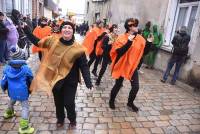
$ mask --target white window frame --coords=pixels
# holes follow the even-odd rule
[[[167,20],[173,19],[169,22],[165,21],[166,32],[165,33],[165,40],[166,40],[164,44],[163,44],[161,48],[167,51],[171,51],[172,50],[172,46],[171,42],[174,36],[176,28],[176,26],[178,19],[179,12],[181,7],[188,7],[187,13],[186,16],[187,17],[185,21],[185,24],[183,25],[187,26],[189,22],[190,17],[192,8],[192,6],[196,6],[198,7],[197,12],[198,12],[198,9],[200,8],[199,3],[200,3],[199,1],[195,2],[185,3],[179,3],[179,1],[178,0],[175,2],[173,1],[168,7],[168,11],[166,15]],[[177,11],[176,9],[172,9],[174,10],[172,11],[171,12],[172,8],[177,7]],[[197,18],[197,14],[199,13],[195,13]],[[174,27],[169,27],[168,25],[172,26]],[[191,34],[191,36],[193,32],[193,28]],[[175,18],[174,16],[175,13]]]

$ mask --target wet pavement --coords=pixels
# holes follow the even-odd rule
[[[142,68],[143,74],[139,74],[140,80],[140,89],[136,98],[135,103],[140,109],[138,113],[132,112],[126,106],[130,85],[129,81],[124,81],[123,86],[118,95],[115,102],[116,108],[115,110],[111,110],[108,105],[109,95],[114,82],[110,75],[109,68],[103,78],[100,86],[95,88],[93,92],[88,91],[84,84],[78,86],[76,98],[77,126],[73,131],[68,129],[69,122],[66,118],[64,127],[59,129],[56,128],[56,122],[54,101],[52,96],[47,96],[45,92],[39,91],[30,96],[30,123],[37,129],[36,134],[110,134],[147,134],[156,133],[177,134],[181,133],[190,134],[200,134],[200,97],[199,93],[193,92],[190,87],[180,82],[176,85],[171,85],[168,83],[161,83],[160,80],[162,74],[159,71]],[[0,134],[16,134],[18,129],[21,110],[21,106],[17,102],[15,109],[17,113],[16,117],[6,120],[3,117],[4,110],[7,108],[8,96],[0,91]],[[38,68],[39,61],[37,55],[31,55],[28,62],[34,73]],[[0,67],[0,76],[2,76],[2,67]],[[94,84],[96,78],[92,76],[93,84]],[[83,38],[78,37],[79,41]]]

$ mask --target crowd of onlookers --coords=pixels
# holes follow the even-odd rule
[[[55,20],[48,20],[48,19],[44,17],[31,19],[29,15],[23,16],[18,10],[14,9],[13,9],[11,15],[9,16],[5,16],[7,15],[2,12],[0,12],[0,52],[0,64],[1,66],[6,64],[6,63],[10,58],[12,51],[11,51],[13,47],[18,47],[22,49],[28,53],[28,57],[30,56],[30,52],[29,47],[30,49],[31,44],[26,35],[23,28],[24,28],[25,25],[28,26],[31,32],[35,32],[34,31],[38,26],[43,27],[47,26],[50,28],[50,34],[58,32],[60,30],[59,27],[63,21],[63,19]]]

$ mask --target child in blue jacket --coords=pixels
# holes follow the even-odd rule
[[[26,134],[24,133],[30,134],[34,132],[34,128],[31,127],[30,128],[28,118],[29,120],[29,105],[28,101],[29,95],[29,87],[33,78],[33,75],[31,70],[23,59],[25,58],[24,55],[23,51],[20,50],[22,49],[16,48],[12,48],[11,52],[12,58],[9,62],[8,65],[6,65],[3,71],[3,77],[1,81],[1,87],[3,91],[8,90],[8,95],[10,98],[10,99],[7,110],[5,111],[4,116],[5,119],[11,118],[16,115],[15,114],[14,108],[14,104],[18,101],[21,103],[22,109],[21,115],[20,124],[19,130],[18,130],[20,134]]]

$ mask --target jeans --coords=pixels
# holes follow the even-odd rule
[[[176,82],[180,69],[181,66],[184,61],[185,57],[184,59],[184,56],[179,56],[173,55],[170,59],[168,63],[167,68],[164,74],[163,79],[164,80],[166,81],[169,75],[171,70],[174,65],[175,64],[176,64],[175,69],[171,82],[174,83]]]
[[[0,39],[0,63],[5,63],[6,62],[7,54],[7,45],[6,40],[4,40]]]
[[[26,101],[20,101],[22,107],[21,118],[28,120],[29,118],[29,105],[28,100],[24,100]],[[14,105],[16,102],[16,100],[13,100],[11,99],[8,105],[8,109],[13,110],[14,110]]]

